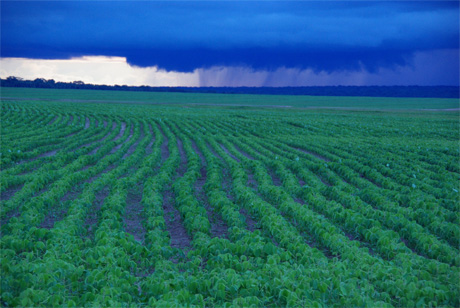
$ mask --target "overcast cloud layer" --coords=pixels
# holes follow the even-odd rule
[[[248,85],[307,85],[318,82],[317,77],[325,83],[346,84],[368,84],[370,79],[377,84],[387,84],[391,75],[397,85],[403,75],[412,79],[404,79],[406,84],[458,85],[459,6],[457,1],[417,2],[330,2],[171,2],[122,2],[118,1],[78,2],[1,1],[1,58],[66,59],[85,56],[108,56],[125,58],[130,65],[174,74],[187,73],[199,75],[198,85],[238,85],[244,76]],[[428,64],[425,70],[421,62]]]

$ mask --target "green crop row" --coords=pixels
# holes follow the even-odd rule
[[[0,238],[1,306],[100,307],[186,307],[456,307],[460,305],[459,279],[460,267],[459,247],[460,233],[458,120],[452,115],[303,110],[291,110],[154,105],[21,100],[1,103]]]

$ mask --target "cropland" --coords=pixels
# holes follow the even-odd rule
[[[1,115],[1,193],[0,224],[1,307],[286,307],[458,307],[460,303],[459,107],[457,99],[303,97],[180,93],[135,93],[111,91],[18,89],[2,88]]]

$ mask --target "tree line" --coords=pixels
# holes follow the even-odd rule
[[[133,91],[160,92],[208,93],[239,94],[257,94],[280,95],[300,95],[323,96],[359,96],[382,97],[424,97],[447,98],[460,98],[460,86],[318,86],[296,87],[171,87],[161,86],[163,87],[116,85],[107,85],[87,84],[82,81],[64,82],[58,82],[52,79],[37,78],[34,80],[26,80],[19,77],[11,76],[4,79],[0,79],[0,87],[7,87],[44,88],[53,89],[75,89],[98,90]]]

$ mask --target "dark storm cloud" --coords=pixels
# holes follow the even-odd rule
[[[279,67],[309,68],[327,71],[365,69],[372,72],[380,68],[410,64],[414,52],[444,49],[459,49],[458,2],[220,2],[29,2],[9,2],[1,1],[1,56],[49,59],[62,59],[85,55],[126,56],[131,66],[157,66],[168,70],[185,71],[214,66],[245,66],[257,69],[275,69]]]

